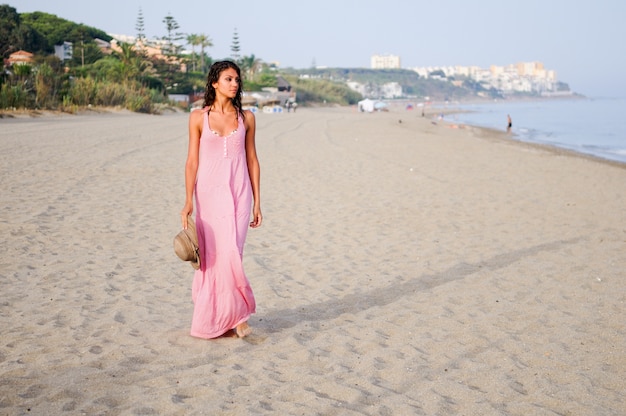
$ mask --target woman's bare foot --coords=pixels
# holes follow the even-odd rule
[[[244,322],[242,323],[236,327],[236,333],[239,338],[243,338],[246,336],[251,334],[252,330],[248,324],[246,323],[248,322]]]

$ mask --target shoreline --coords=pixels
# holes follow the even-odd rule
[[[608,118],[609,123],[616,118],[614,108],[620,108],[609,99],[599,99],[583,98],[589,104],[574,105],[570,103],[581,100],[549,100],[529,101],[538,105],[532,110],[522,102],[495,102],[478,104],[479,107],[473,108],[469,106],[459,108],[459,113],[467,115],[460,117],[465,120],[458,122],[485,128],[493,128],[500,131],[500,120],[494,120],[494,114],[502,114],[503,119],[507,113],[513,114],[520,110],[525,121],[523,125],[518,123],[511,134],[511,139],[520,142],[552,147],[566,151],[618,164],[626,164],[626,144],[623,137],[624,131],[613,123],[613,129],[607,131],[606,124],[590,126],[591,120],[586,120],[587,113],[581,114],[576,113],[577,109],[583,109],[600,112]],[[550,114],[556,118],[549,123],[535,112],[538,107]],[[574,117],[580,117],[581,121],[576,120],[572,121],[563,114],[563,108],[567,108],[574,112]],[[597,143],[596,139],[598,135],[609,139]],[[613,133],[621,136],[621,142],[612,138]],[[542,103],[552,103],[557,102],[556,106],[548,104],[542,107]],[[539,117],[534,121],[528,121],[533,117]],[[522,103],[521,108],[515,105]],[[571,127],[565,127],[564,123]]]
[[[565,155],[606,164],[619,168],[626,169],[626,162],[606,158],[588,153],[579,152],[571,149],[551,144],[521,140],[515,138],[520,136],[513,133],[508,133],[504,130],[457,121],[450,121],[449,119],[437,120],[437,114],[451,115],[469,112],[473,110],[462,109],[454,106],[454,104],[441,104],[445,107],[440,108],[435,106],[429,108],[431,111],[425,111],[424,119],[438,122],[453,128],[472,129],[476,132],[482,132],[486,139],[496,138],[510,144],[545,150],[560,155]],[[412,112],[416,114],[420,113],[420,108],[409,111],[404,110],[396,105],[393,111],[389,112],[399,115],[408,114]],[[548,101],[555,101],[551,97]],[[431,110],[436,108],[436,112]]]
[[[596,162],[623,169],[626,169],[626,162],[622,162],[605,158],[591,154],[584,153],[561,147],[555,145],[519,140],[513,138],[504,131],[492,128],[467,124],[463,124],[469,128],[479,131],[482,131],[485,139],[488,139],[492,136],[499,140],[523,147],[534,148],[553,153],[557,155],[579,158],[585,160]]]

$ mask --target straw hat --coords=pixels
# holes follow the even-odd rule
[[[196,270],[200,268],[200,259],[197,234],[195,224],[192,218],[189,215],[188,220],[188,225],[187,229],[184,229],[179,232],[174,239],[174,251],[179,258],[184,261],[190,261],[192,267]]]

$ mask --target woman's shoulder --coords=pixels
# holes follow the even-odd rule
[[[197,117],[201,118],[203,115],[208,113],[209,109],[209,107],[200,108],[198,107],[194,107],[196,108],[192,108],[190,112],[190,117],[199,118]]]
[[[248,129],[255,126],[255,116],[253,112],[249,110],[243,110],[243,118],[243,122],[246,128],[247,129]]]
[[[204,122],[204,118],[208,112],[204,109],[201,108],[191,109],[189,116],[189,121],[190,125],[194,125],[201,129]]]

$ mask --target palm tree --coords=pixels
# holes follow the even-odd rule
[[[208,36],[204,34],[200,34],[199,36],[198,34],[198,41],[201,48],[201,72],[205,73],[205,66],[206,62],[204,50],[205,47],[212,47],[213,45],[212,41]]]
[[[122,73],[122,79],[133,79],[137,77],[140,71],[137,59],[137,54],[133,48],[132,44],[121,42],[119,45],[120,51],[113,53],[120,61],[122,65],[121,67]]]
[[[195,72],[196,70],[196,62],[197,60],[195,52],[195,46],[201,45],[200,44],[200,35],[196,34],[188,34],[186,39],[189,44],[191,45],[192,49],[192,71]]]
[[[248,56],[243,56],[241,59],[241,64],[242,70],[245,74],[248,80],[251,81],[254,77],[255,74],[261,65],[261,60],[256,58],[254,54]]]
[[[114,53],[114,55],[120,60],[121,66],[121,78],[127,80],[138,79],[152,72],[152,64],[144,55],[141,51],[137,51],[133,45],[123,42],[119,44],[121,50]]]

